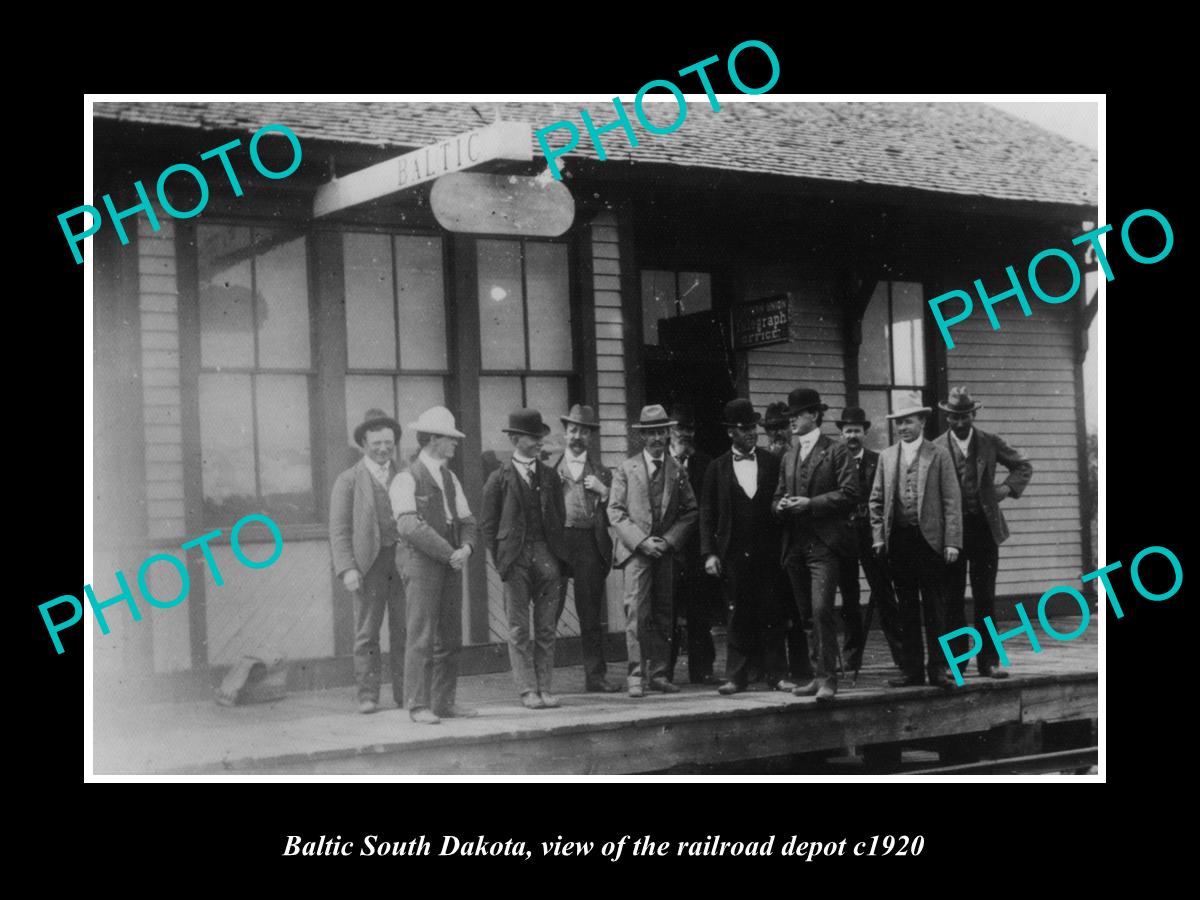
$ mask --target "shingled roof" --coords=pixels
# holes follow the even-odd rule
[[[704,102],[690,102],[684,126],[670,135],[654,135],[641,130],[633,116],[631,98],[623,99],[638,132],[639,146],[631,149],[617,130],[603,136],[608,159],[637,164],[654,163],[919,189],[943,193],[1089,207],[1097,204],[1097,153],[983,103],[840,103],[724,102],[716,113]],[[144,124],[253,132],[266,123],[284,122],[300,137],[400,149],[418,147],[494,121],[497,109],[504,119],[529,121],[535,130],[566,119],[583,131],[578,110],[586,107],[598,126],[615,120],[611,104],[500,102],[486,101],[457,103],[247,102],[170,103],[96,102],[95,117]],[[676,107],[646,104],[652,122],[666,126]],[[564,158],[568,171],[571,156],[598,157],[584,132],[578,147]],[[566,131],[551,134],[552,147],[566,139]]]

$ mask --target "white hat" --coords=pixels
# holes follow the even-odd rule
[[[453,415],[447,408],[440,406],[435,406],[423,412],[415,423],[410,423],[407,427],[411,431],[458,438],[465,438],[465,434],[455,429],[455,419]]]

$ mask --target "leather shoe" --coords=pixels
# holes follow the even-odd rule
[[[361,714],[371,714],[378,711],[378,702],[371,700],[363,700],[358,703],[358,712]]]
[[[529,709],[541,709],[545,708],[545,704],[538,693],[530,691],[521,695],[522,705]]]
[[[917,674],[913,675],[903,675],[899,677],[889,679],[887,683],[889,686],[898,688],[924,686],[925,680],[923,674]]]
[[[628,686],[628,695],[632,698],[643,698],[645,695],[645,688],[640,684],[632,684]]]
[[[410,719],[414,722],[422,724],[439,724],[442,720],[428,708],[410,709]]]
[[[1001,679],[1009,678],[1009,672],[1005,670],[999,669],[991,665],[979,665],[979,676],[984,678]]]
[[[815,696],[816,701],[821,702],[826,702],[831,701],[835,698],[837,691],[837,682],[835,678],[828,678],[823,681]]]
[[[929,685],[943,689],[949,689],[955,686],[955,682],[949,680],[945,671],[939,669],[929,672],[928,677]]]
[[[792,692],[796,696],[813,696],[817,694],[821,687],[821,683],[818,679],[814,679],[805,685],[795,687]]]
[[[698,684],[708,686],[717,686],[723,684],[722,680],[713,673],[708,673],[698,678],[689,679],[692,684]]]
[[[586,692],[614,693],[621,690],[621,686],[605,681],[600,681],[591,683],[586,686]]]
[[[722,683],[718,689],[719,694],[728,696],[746,691],[745,687],[734,682],[733,681]]]
[[[475,709],[454,705],[448,708],[435,710],[435,715],[445,718],[471,718],[479,716],[479,712]]]
[[[548,692],[542,691],[539,696],[544,707],[549,708],[557,708],[561,705],[559,700],[555,696]]]
[[[660,678],[652,678],[649,682],[649,687],[651,690],[669,694],[679,693],[681,688],[667,680]]]
[[[779,691],[794,692],[799,685],[786,679],[782,679],[768,684],[770,690],[775,691]]]

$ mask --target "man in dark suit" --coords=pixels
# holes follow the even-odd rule
[[[830,701],[836,696],[838,659],[837,632],[833,613],[841,558],[854,553],[846,518],[858,500],[857,472],[842,444],[820,433],[824,410],[828,409],[815,389],[798,388],[788,395],[794,446],[784,457],[772,508],[784,522],[782,562],[790,578],[800,615],[812,621],[814,679],[808,684],[792,689],[797,696],[814,696],[820,701]]]
[[[872,424],[861,407],[848,407],[835,423],[841,432],[848,453],[856,465],[858,486],[858,501],[849,518],[856,551],[856,556],[842,557],[839,583],[842,599],[842,616],[845,629],[845,669],[857,671],[860,667],[866,638],[860,613],[860,592],[859,569],[860,563],[871,592],[869,602],[879,612],[881,627],[895,663],[900,668],[903,659],[898,627],[898,611],[889,577],[883,563],[872,551],[873,540],[869,510],[869,499],[879,459],[879,453],[864,447],[864,439]]]
[[[608,505],[608,517],[618,539],[614,546],[614,567],[624,569],[625,581],[624,601],[629,672],[628,687],[630,697],[643,698],[646,688],[665,693],[678,693],[680,689],[667,678],[673,617],[674,556],[683,548],[698,519],[697,502],[686,474],[666,451],[672,421],[660,404],[643,407],[639,421],[630,427],[642,435],[644,449],[615,469]]]
[[[396,562],[396,547],[399,537],[388,492],[397,471],[393,456],[401,435],[401,425],[381,410],[371,408],[353,435],[363,454],[361,461],[338,476],[331,492],[329,533],[334,570],[354,599],[355,636],[354,663],[359,713],[370,714],[378,709],[381,675],[379,637],[385,613],[389,628],[389,656],[394,701],[402,707],[404,702],[404,669],[406,634],[404,592]]]
[[[902,677],[888,682],[897,687],[923,685],[927,671],[931,686],[949,687],[945,659],[937,639],[945,632],[946,567],[956,562],[962,544],[961,495],[950,454],[941,445],[924,440],[922,433],[931,408],[913,404],[896,410],[887,417],[895,420],[899,441],[885,449],[880,455],[869,503],[873,534],[873,551],[886,559],[898,600],[903,657]],[[923,672],[921,628],[924,619],[927,663]]]
[[[562,580],[556,620],[560,618],[565,602],[568,577],[574,582],[574,603],[579,622],[586,692],[617,692],[620,687],[607,681],[603,644],[603,612],[605,608],[605,580],[612,563],[612,539],[608,529],[607,502],[612,481],[611,471],[588,455],[592,439],[600,427],[592,406],[575,404],[567,415],[560,416],[565,432],[565,451],[547,460],[547,467],[556,472],[560,480],[565,512],[564,544],[566,571]]]
[[[766,680],[771,684],[783,684],[788,667],[784,649],[785,616],[775,591],[778,554],[778,526],[771,509],[774,489],[779,479],[780,461],[768,451],[756,449],[759,417],[748,399],[734,399],[725,405],[723,418],[732,449],[715,460],[706,471],[700,502],[700,549],[708,576],[722,579],[726,599],[728,646],[724,683],[718,689],[722,695],[733,695],[748,687],[750,660],[760,648]]]
[[[531,709],[554,708],[560,704],[551,692],[558,605],[566,553],[564,535],[565,511],[561,486],[556,472],[538,460],[543,438],[550,432],[537,409],[521,409],[510,413],[508,427],[503,429],[515,448],[510,461],[491,474],[484,488],[480,527],[503,585],[508,628],[509,657],[516,686],[524,706]]]
[[[954,462],[963,500],[963,553],[950,569],[945,626],[950,630],[965,627],[965,597],[968,569],[973,600],[975,626],[980,634],[987,634],[982,619],[993,615],[1000,544],[1010,535],[999,503],[1006,498],[1019,498],[1031,479],[1033,468],[1029,459],[998,436],[975,428],[973,422],[982,404],[974,401],[966,387],[951,388],[948,403],[939,403],[939,407],[946,412],[949,429],[936,439],[949,453]],[[999,658],[992,641],[984,641],[976,660],[980,677],[1007,678],[1008,672],[998,668]],[[954,655],[965,655],[970,639],[965,635],[954,640],[951,648]],[[997,486],[994,482],[997,462],[1009,470],[1006,480]]]

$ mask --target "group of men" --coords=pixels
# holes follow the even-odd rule
[[[870,424],[861,408],[849,407],[838,421],[841,442],[820,432],[826,407],[816,390],[799,387],[760,417],[748,399],[727,402],[722,420],[731,447],[713,461],[695,447],[691,407],[647,405],[629,428],[641,437],[641,451],[609,471],[592,451],[599,424],[593,408],[578,404],[562,417],[564,450],[544,458],[543,441],[552,431],[537,409],[515,410],[503,430],[513,447],[510,459],[487,477],[478,524],[448,463],[462,437],[449,410],[435,406],[411,425],[421,450],[410,466],[397,473],[394,458],[402,427],[379,410],[371,410],[354,434],[364,458],[340,476],[333,489],[330,530],[334,567],[355,602],[355,669],[360,713],[378,709],[381,674],[379,636],[385,614],[389,621],[393,694],[417,723],[477,714],[455,702],[463,567],[482,541],[503,584],[510,664],[521,703],[532,710],[560,706],[552,687],[555,637],[570,581],[580,628],[586,691],[620,692],[608,678],[603,646],[604,583],[611,567],[623,570],[628,694],[674,693],[679,621],[686,617],[688,679],[733,696],[760,678],[770,688],[827,701],[836,695],[838,673],[860,667],[865,639],[859,596],[860,564],[899,675],[893,686],[949,685],[938,636],[964,624],[965,585],[970,577],[977,630],[992,612],[999,544],[1009,535],[998,503],[1021,494],[1033,473],[1030,461],[1000,438],[973,427],[977,404],[964,387],[952,390],[944,409],[950,429],[932,442],[923,438],[930,407],[901,408],[890,414],[900,440],[879,454],[863,446]],[[726,614],[728,646],[724,679],[715,676],[711,621],[718,596]],[[976,658],[981,677],[1006,677],[985,647]],[[839,650],[833,602],[840,587],[846,640]],[[1009,471],[1005,483],[993,484],[997,462]],[[758,447],[760,423],[767,430],[767,447]]]

